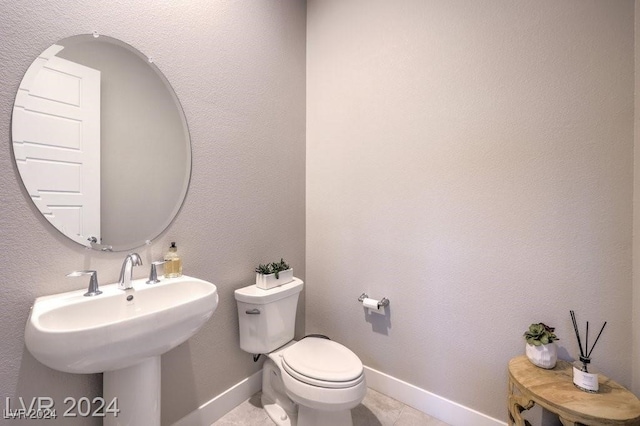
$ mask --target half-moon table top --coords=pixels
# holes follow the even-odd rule
[[[580,390],[573,384],[572,371],[572,364],[565,361],[559,360],[553,369],[543,369],[532,364],[525,355],[510,359],[508,370],[510,380],[523,395],[547,409],[557,414],[562,418],[589,425],[593,424],[602,425],[633,425],[640,424],[640,401],[633,393],[606,376],[599,374],[599,392],[591,393]]]

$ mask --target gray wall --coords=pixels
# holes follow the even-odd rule
[[[65,278],[65,274],[75,269],[98,269],[102,283],[115,282],[124,254],[88,251],[63,238],[30,204],[13,163],[10,145],[10,120],[14,96],[24,72],[36,55],[58,40],[76,34],[96,31],[125,41],[151,57],[173,85],[185,111],[193,144],[193,171],[190,190],[180,214],[169,230],[149,247],[139,249],[146,266],[135,269],[137,279],[148,274],[148,263],[163,256],[169,241],[177,241],[184,260],[184,273],[215,282],[220,294],[220,305],[212,318],[196,336],[163,357],[163,424],[170,424],[260,368],[238,345],[236,308],[232,290],[254,282],[253,266],[283,257],[294,266],[296,274],[304,279],[305,187],[305,3],[297,1],[223,1],[197,0],[186,2],[56,2],[29,0],[0,3],[0,134],[4,147],[0,152],[0,246],[6,261],[1,280],[0,319],[3,334],[0,344],[0,397],[16,397],[51,396],[60,407],[65,396],[92,396],[101,394],[101,375],[68,375],[46,368],[30,356],[23,343],[23,329],[34,297],[83,288],[85,281]],[[58,419],[57,424],[89,424],[88,419]],[[302,309],[297,331],[302,332],[304,313]]]
[[[6,148],[0,151],[0,247],[6,259],[1,289],[0,397],[53,396],[59,405],[64,397],[100,395],[101,377],[62,374],[38,364],[23,346],[23,328],[34,297],[83,287],[86,283],[63,278],[68,271],[81,268],[99,269],[103,283],[115,281],[123,255],[88,252],[60,236],[27,200],[10,154],[10,115],[14,96],[24,71],[40,52],[62,37],[95,31],[124,40],[154,58],[180,97],[190,127],[194,159],[191,188],[178,219],[158,241],[140,251],[146,264],[162,256],[169,241],[178,241],[187,273],[217,283],[222,301],[210,322],[193,339],[163,357],[163,423],[169,424],[260,368],[239,350],[233,290],[253,281],[252,266],[283,255],[305,279],[305,59],[308,63],[307,202],[307,332],[322,332],[350,346],[367,365],[503,420],[506,360],[523,352],[522,332],[534,320],[557,325],[563,356],[577,354],[568,309],[595,323],[610,321],[594,355],[600,370],[630,387],[632,372],[632,294],[638,304],[638,279],[632,292],[631,263],[633,152],[633,1],[500,2],[323,0],[309,2],[307,60],[305,56],[305,7],[303,1],[204,1],[147,3],[49,2],[32,0],[0,3],[0,130]],[[362,292],[391,298],[390,321],[368,318],[353,300]],[[638,365],[638,315],[634,316],[634,365]],[[87,424],[85,420],[58,419],[57,424]],[[146,275],[146,267],[136,270],[137,278]],[[637,367],[635,390],[640,392]]]
[[[310,0],[307,12],[307,332],[323,332],[349,345],[368,366],[505,421],[506,364],[511,357],[524,353],[523,333],[530,323],[542,321],[557,327],[562,357],[579,354],[568,313],[573,308],[582,322],[590,320],[592,326],[609,322],[592,356],[602,372],[630,387],[632,370],[632,229],[634,74],[634,1],[529,1],[407,0],[396,2],[377,0]],[[364,291],[374,298],[389,297],[391,304],[388,318],[368,317],[354,301]]]
[[[635,107],[634,122],[634,180],[633,245],[633,340],[633,356],[632,360],[633,370],[633,391],[640,396],[640,96],[638,96],[638,89],[640,89],[640,0],[635,0],[635,80],[634,103]]]

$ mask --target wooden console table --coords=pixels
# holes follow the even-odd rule
[[[632,393],[606,376],[599,375],[599,392],[595,394],[582,391],[573,385],[572,372],[572,364],[559,360],[554,369],[546,370],[533,365],[525,356],[518,356],[509,362],[508,406],[510,425],[523,426],[530,424],[520,416],[523,410],[527,410],[538,404],[547,410],[558,415],[563,425],[568,426],[580,425],[597,426],[624,425],[640,425],[640,400]]]

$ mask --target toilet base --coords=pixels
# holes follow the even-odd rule
[[[278,426],[325,426],[329,424],[332,426],[353,426],[351,410],[329,411],[318,410],[303,406],[299,406],[297,416],[286,412],[282,407],[263,394],[261,400],[263,408],[271,420]]]
[[[262,386],[262,392],[261,401],[263,408],[271,420],[278,426],[297,426],[297,406],[286,394],[280,375],[280,370],[273,360],[267,359],[263,365]]]
[[[298,422],[299,426],[324,426],[328,425],[335,426],[353,426],[353,423],[350,409],[335,411],[327,411],[314,409],[300,405],[298,413]]]
[[[353,426],[351,414],[351,409],[361,402],[366,391],[366,385],[364,380],[352,389],[331,389],[329,401],[325,400],[329,394],[324,394],[319,400],[316,391],[307,392],[291,394],[291,389],[287,390],[283,380],[283,375],[291,383],[293,379],[285,372],[281,370],[281,352],[297,342],[293,341],[283,347],[268,354],[263,366],[262,381],[262,406],[269,417],[277,426]],[[295,382],[297,391],[309,386]]]
[[[278,426],[297,426],[297,416],[291,413],[286,412],[283,407],[263,393],[261,399],[261,401],[263,408],[271,420]]]

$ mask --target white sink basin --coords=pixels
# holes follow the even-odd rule
[[[156,284],[146,284],[144,279],[133,281],[133,289],[125,291],[117,288],[117,283],[99,287],[104,292],[98,296],[84,297],[86,289],[36,298],[25,329],[25,343],[31,354],[40,362],[56,370],[73,373],[96,373],[126,368],[150,357],[158,356],[181,344],[197,332],[212,315],[218,304],[217,288],[213,283],[186,276],[164,280]]]

